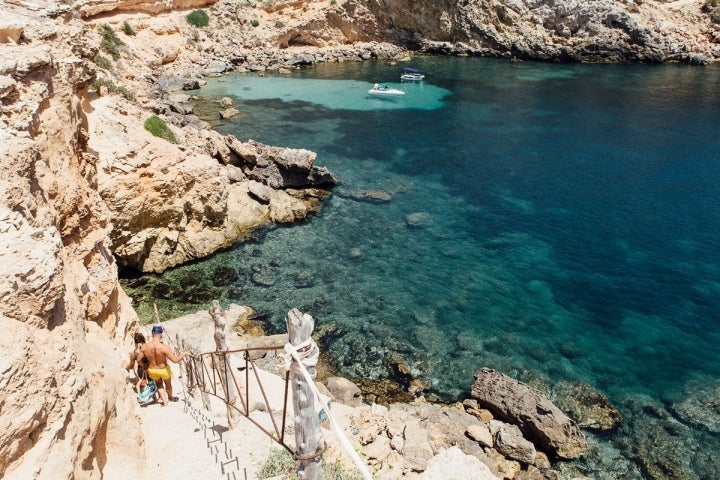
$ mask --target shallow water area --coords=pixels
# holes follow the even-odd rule
[[[606,395],[626,419],[618,432],[593,438],[593,451],[575,465],[594,478],[714,478],[720,466],[714,452],[720,451],[715,406],[720,399],[720,358],[716,352],[720,339],[720,136],[720,67],[557,65],[469,58],[418,57],[411,65],[428,72],[423,84],[400,84],[402,66],[375,62],[332,64],[282,75],[234,75],[215,80],[196,93],[205,98],[196,109],[216,119],[218,98],[231,96],[241,115],[214,123],[221,132],[274,145],[311,149],[319,154],[315,165],[328,167],[342,181],[320,214],[301,224],[259,232],[254,239],[212,257],[153,276],[124,281],[148,321],[155,301],[165,316],[206,308],[211,299],[250,305],[266,315],[270,330],[284,330],[284,314],[294,306],[314,316],[322,348],[328,351],[341,374],[351,378],[385,378],[393,375],[392,365],[400,361],[429,386],[428,397],[449,400],[467,397],[474,372],[485,365],[548,390],[557,381],[581,381]],[[396,103],[368,99],[370,85],[385,81],[408,90]]]
[[[244,74],[235,74],[223,78],[223,82],[211,82],[199,92],[206,97],[229,96],[239,102],[276,99],[285,102],[300,102],[335,110],[365,111],[383,109],[408,109],[431,110],[443,107],[443,100],[450,92],[439,87],[423,83],[405,82],[390,83],[380,82],[399,90],[403,91],[405,95],[394,97],[373,97],[367,93],[377,82],[373,83],[359,80],[347,79],[304,79],[299,83],[297,78],[290,76],[260,76]]]

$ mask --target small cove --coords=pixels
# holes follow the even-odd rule
[[[620,408],[627,422],[615,435],[595,439],[596,453],[579,462],[592,478],[653,478],[639,459],[658,454],[696,479],[712,478],[720,466],[711,453],[720,450],[718,434],[677,405],[720,390],[707,387],[719,382],[720,304],[720,136],[718,67],[692,68],[683,66],[557,65],[469,58],[420,57],[412,63],[429,73],[423,84],[399,84],[402,66],[373,62],[322,65],[287,75],[234,75],[215,80],[196,93],[208,98],[197,105],[198,112],[217,112],[216,99],[230,95],[242,114],[214,126],[221,132],[274,145],[317,151],[317,165],[328,167],[342,182],[321,213],[302,224],[259,232],[254,239],[208,258],[143,280],[124,281],[146,321],[154,301],[167,317],[206,308],[210,299],[246,304],[268,314],[268,329],[283,330],[285,313],[294,306],[313,315],[339,372],[350,378],[385,379],[391,359],[399,359],[430,386],[429,397],[449,401],[467,396],[474,371],[486,365],[528,382],[583,381],[601,392]],[[407,90],[398,100],[370,99],[366,92],[374,82],[387,82]],[[382,192],[390,201],[372,202],[359,199],[366,192]]]

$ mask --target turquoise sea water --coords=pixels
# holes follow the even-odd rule
[[[284,314],[294,306],[312,315],[337,368],[348,378],[383,378],[390,375],[389,362],[400,359],[431,386],[429,397],[448,400],[467,398],[474,372],[486,365],[526,381],[581,380],[604,394],[622,411],[626,423],[618,432],[591,438],[594,451],[577,465],[592,478],[719,478],[720,374],[720,67],[560,65],[468,58],[427,58],[396,66],[378,62],[324,65],[287,75],[236,75],[212,82],[197,93],[211,100],[230,95],[242,114],[215,126],[219,131],[273,145],[310,149],[318,153],[316,165],[328,167],[342,182],[321,213],[302,224],[268,230],[245,244],[152,279],[132,295],[169,311],[206,309],[210,297],[250,305],[267,314],[271,330],[284,330]],[[366,91],[377,81],[407,90],[404,97],[390,100],[369,98]],[[415,66],[429,72],[423,84],[399,83],[402,66]],[[385,202],[362,201],[357,193],[379,190],[392,198]],[[180,289],[156,287],[174,282]],[[695,405],[692,414],[678,405]]]

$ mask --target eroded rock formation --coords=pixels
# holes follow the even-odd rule
[[[88,105],[88,153],[97,163],[98,192],[109,208],[113,224],[110,234],[112,250],[120,262],[138,270],[159,272],[192,259],[203,257],[246,237],[256,228],[275,222],[290,222],[302,219],[318,209],[336,180],[326,169],[314,166],[315,156],[313,152],[261,145],[255,142],[243,143],[231,136],[225,137],[211,130],[198,130],[192,126],[176,130],[177,144],[152,136],[143,126],[147,113],[135,105],[110,96],[94,98]]]
[[[645,62],[652,63],[672,61],[700,64],[720,59],[720,24],[714,22],[710,14],[705,12],[701,1],[664,2],[651,0],[642,2],[605,0],[589,2],[574,0],[541,1],[527,0],[502,0],[497,2],[408,0],[389,2],[364,1],[378,19],[388,39],[431,52],[513,57],[551,61],[629,62]]]
[[[555,406],[539,391],[506,375],[488,368],[483,368],[475,374],[475,381],[471,390],[472,398],[477,400],[480,406],[486,408],[502,420],[518,426],[525,436],[536,444],[539,449],[566,459],[577,458],[587,451],[588,447],[587,441],[577,424]]]
[[[117,451],[132,449],[136,454],[128,462],[128,472],[144,461],[140,448],[143,442],[134,419],[134,408],[121,375],[119,347],[137,323],[137,317],[117,281],[117,271],[108,240],[110,228],[108,213],[95,187],[96,167],[80,154],[87,139],[77,90],[87,75],[82,64],[46,45],[28,48],[14,47],[0,49],[0,77],[12,79],[3,91],[0,127],[0,314],[0,400],[1,410],[0,475],[9,478],[101,478],[104,467]]]

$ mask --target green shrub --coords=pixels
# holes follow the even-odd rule
[[[255,27],[259,26],[259,20],[256,19],[252,19],[250,22],[251,26]]]
[[[282,21],[278,20],[275,23],[275,28],[283,28],[285,25]]]
[[[164,120],[157,116],[153,115],[145,121],[144,128],[154,136],[166,139],[172,143],[176,143],[176,139],[172,131],[168,126]]]
[[[285,449],[271,448],[267,460],[261,467],[257,474],[259,478],[268,478],[283,475],[288,478],[296,472],[296,465],[290,454]]]
[[[296,478],[296,471],[297,467],[295,462],[287,451],[283,449],[271,448],[270,452],[266,461],[261,467],[258,473],[258,478],[266,478],[280,476],[284,480],[292,480]],[[362,480],[362,475],[353,469],[347,472],[342,459],[330,464],[324,463],[322,467],[322,471],[321,476],[322,480]]]
[[[209,23],[209,16],[204,10],[200,9],[199,10],[195,10],[188,14],[186,17],[187,22],[191,25],[198,27],[206,27]]]
[[[349,471],[347,471],[341,458],[339,460],[331,464],[323,464],[323,468],[321,474],[322,480],[364,480],[361,474],[353,468]]]
[[[117,60],[120,56],[119,47],[126,45],[119,38],[111,27],[107,24],[102,24],[100,27],[100,34],[101,38],[100,49],[111,55],[114,60]]]
[[[92,88],[96,91],[99,91],[101,87],[106,87],[109,93],[114,94],[118,94],[130,101],[134,102],[136,99],[135,94],[123,86],[118,86],[114,84],[111,80],[107,79],[95,79],[92,84]]]
[[[126,20],[123,24],[123,31],[126,35],[130,36],[134,36],[137,34]]]
[[[96,65],[101,68],[104,69],[108,70],[112,68],[112,65],[110,61],[105,57],[99,54],[97,54],[94,58],[93,60]]]

